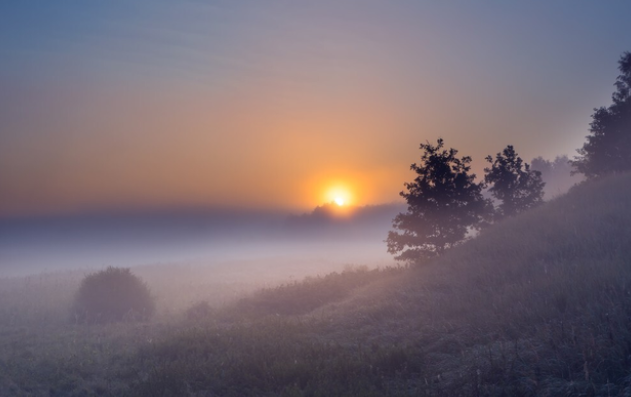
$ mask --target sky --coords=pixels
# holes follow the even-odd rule
[[[265,1],[9,1],[0,2],[0,219],[107,211],[137,211],[182,208],[218,208],[285,211],[306,211],[340,197],[348,204],[369,205],[402,201],[398,194],[413,176],[408,166],[420,158],[419,143],[444,138],[446,145],[473,157],[473,167],[479,177],[486,157],[511,144],[524,159],[573,155],[585,140],[593,107],[609,105],[621,53],[631,50],[631,2],[565,1],[498,2],[385,0]]]

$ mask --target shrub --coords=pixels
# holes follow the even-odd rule
[[[155,310],[155,303],[146,284],[128,268],[109,267],[106,269],[89,275],[84,278],[76,294],[73,308],[74,320],[82,322],[109,322],[125,320],[145,320],[151,317]]]

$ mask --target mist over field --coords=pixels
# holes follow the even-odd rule
[[[631,2],[543,1],[518,2],[331,0],[300,2],[288,0],[73,1],[4,1],[0,2],[0,397],[548,397],[631,397]]]
[[[0,224],[0,262],[2,277],[78,269],[97,269],[109,266],[131,266],[161,264],[187,264],[244,273],[247,267],[259,264],[278,277],[288,278],[321,273],[351,264],[365,264],[371,266],[380,266],[392,261],[383,242],[395,214],[403,210],[405,206],[398,204],[338,209],[333,203],[303,214],[294,214],[269,212],[209,210],[62,216],[39,218],[3,220]]]

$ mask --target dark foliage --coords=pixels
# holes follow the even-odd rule
[[[618,77],[615,85],[617,89],[612,96],[613,104],[608,107],[602,107],[595,109],[590,126],[590,134],[586,137],[587,141],[581,149],[577,150],[580,156],[576,157],[572,164],[577,172],[584,174],[588,178],[600,177],[606,174],[631,170],[631,52],[625,52],[619,61],[619,69],[621,73]]]
[[[500,204],[497,213],[497,217],[513,216],[543,203],[544,188],[545,184],[542,180],[541,172],[530,169],[530,165],[523,162],[514,149],[512,145],[508,145],[501,153],[497,153],[495,160],[490,156],[486,156],[486,160],[491,164],[491,168],[485,168],[485,182],[490,186],[489,190],[495,199],[499,200]]]
[[[129,268],[108,267],[107,269],[89,275],[84,278],[76,295],[73,309],[74,319],[83,322],[111,322],[125,320],[146,320],[154,314],[155,304],[148,288],[142,280],[132,273]]]
[[[395,255],[396,260],[417,261],[440,255],[447,249],[464,240],[470,228],[477,228],[492,209],[490,202],[482,196],[483,182],[475,183],[475,175],[470,173],[470,157],[457,158],[457,149],[443,149],[444,142],[439,138],[436,146],[429,143],[419,145],[424,152],[420,164],[412,163],[411,168],[417,175],[413,182],[404,184],[407,190],[400,193],[405,199],[408,205],[408,211],[397,215],[393,221],[393,226],[396,231],[390,231],[387,238],[388,252]]]

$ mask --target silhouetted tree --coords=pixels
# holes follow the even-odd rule
[[[624,52],[619,61],[619,69],[621,73],[618,77],[615,85],[617,89],[612,96],[613,104],[608,107],[601,107],[594,110],[590,127],[590,134],[586,137],[587,141],[582,148],[577,150],[579,154],[572,163],[576,171],[583,174],[589,178],[598,177],[610,173],[631,170],[631,52]]]
[[[491,168],[485,168],[485,182],[490,186],[489,190],[493,197],[500,201],[500,204],[496,215],[499,217],[512,216],[539,205],[543,202],[543,189],[545,185],[541,177],[541,172],[530,169],[530,165],[524,162],[517,154],[512,145],[508,145],[501,153],[497,153],[495,160],[490,156],[486,156],[486,160],[491,164]]]
[[[395,259],[413,262],[440,255],[447,249],[463,241],[471,228],[477,228],[482,220],[489,214],[492,208],[490,201],[482,196],[483,182],[475,183],[475,175],[470,173],[470,157],[457,158],[457,150],[453,149],[445,150],[443,140],[439,138],[436,146],[429,143],[419,145],[424,152],[420,164],[412,163],[411,168],[417,175],[413,182],[404,184],[407,190],[400,193],[405,199],[409,207],[406,213],[399,213],[393,220],[394,231],[390,231],[386,240],[389,253],[395,255]]]

